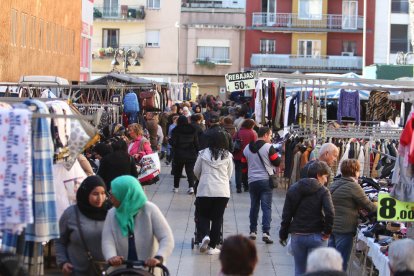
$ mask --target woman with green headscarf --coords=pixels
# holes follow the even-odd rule
[[[122,260],[146,260],[146,266],[154,266],[159,263],[163,263],[168,256],[172,253],[174,246],[174,238],[170,227],[168,223],[158,207],[153,203],[148,201],[146,196],[138,180],[131,176],[125,175],[115,178],[111,183],[111,194],[110,198],[114,207],[108,213],[104,225],[102,236],[102,249],[104,257],[111,265],[116,266],[122,264]]]

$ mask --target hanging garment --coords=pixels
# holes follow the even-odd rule
[[[33,223],[33,217],[32,202],[33,198],[32,175],[32,154],[31,150],[32,146],[31,135],[31,120],[32,116],[30,111],[26,109],[0,109],[0,137],[1,141],[0,146],[0,208],[0,230],[9,230],[13,233],[21,233],[28,223]]]
[[[52,167],[53,161],[53,145],[50,128],[50,119],[46,118],[38,118],[32,121],[32,169],[33,181],[32,185],[34,202],[33,200],[34,223],[28,225],[25,232],[27,241],[46,242],[59,237],[58,218],[56,214],[56,200],[55,187],[53,183],[53,171]],[[23,103],[28,105],[37,107],[37,113],[44,114],[49,114],[47,106],[42,102],[38,100],[28,100]]]
[[[263,113],[262,108],[261,101],[263,97],[262,88],[262,82],[260,79],[257,83],[255,91],[255,119],[256,123],[260,124],[261,123],[262,111]]]
[[[363,147],[361,146],[359,150],[358,159],[358,160],[360,164],[360,176],[363,176],[364,174],[365,157],[365,155]]]
[[[340,97],[339,99],[337,115],[338,123],[341,123],[342,117],[350,117],[355,119],[357,124],[361,123],[360,122],[360,104],[359,91],[348,92],[343,89],[341,89],[340,93]]]
[[[389,93],[390,92],[373,90],[370,94],[368,101],[367,119],[370,121],[386,121],[392,116],[393,110],[392,106],[389,99],[388,98]]]

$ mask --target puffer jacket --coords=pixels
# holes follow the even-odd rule
[[[195,162],[197,158],[199,147],[198,137],[196,129],[191,124],[188,124],[175,127],[172,132],[172,136],[170,140],[170,143],[172,147],[174,160],[178,162]]]
[[[290,187],[286,195],[285,203],[283,209],[281,227],[279,234],[280,239],[285,240],[287,239],[289,233],[318,233],[331,234],[333,225],[334,215],[334,208],[329,190],[315,179],[311,178],[306,178],[298,181]]]
[[[371,212],[376,211],[377,207],[368,198],[359,184],[354,181],[354,179],[347,177],[341,177],[333,182],[330,188],[330,191],[332,195],[332,199],[335,210],[335,214],[333,230],[334,233],[356,233],[358,222],[358,209],[363,208]]]
[[[230,198],[230,190],[229,181],[231,178],[233,170],[232,154],[229,152],[227,157],[223,159],[213,159],[211,152],[209,148],[199,151],[199,153],[194,169],[194,173],[197,178],[199,182],[197,190],[197,197],[221,197]]]

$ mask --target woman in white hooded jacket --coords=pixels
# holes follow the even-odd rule
[[[220,250],[216,248],[220,238],[220,233],[225,209],[230,197],[230,188],[229,181],[232,175],[233,167],[232,155],[228,150],[228,141],[224,132],[216,132],[209,142],[209,147],[199,152],[194,169],[194,173],[199,181],[197,190],[196,211],[198,219],[197,230],[200,237],[204,237],[201,243],[200,252],[205,252],[210,247],[207,253],[211,255],[219,254]]]

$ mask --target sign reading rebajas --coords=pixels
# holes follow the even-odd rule
[[[228,92],[238,91],[243,90],[247,90],[254,89],[255,87],[255,72],[253,71],[250,71],[246,72],[230,73],[225,75],[226,83],[226,88]]]

